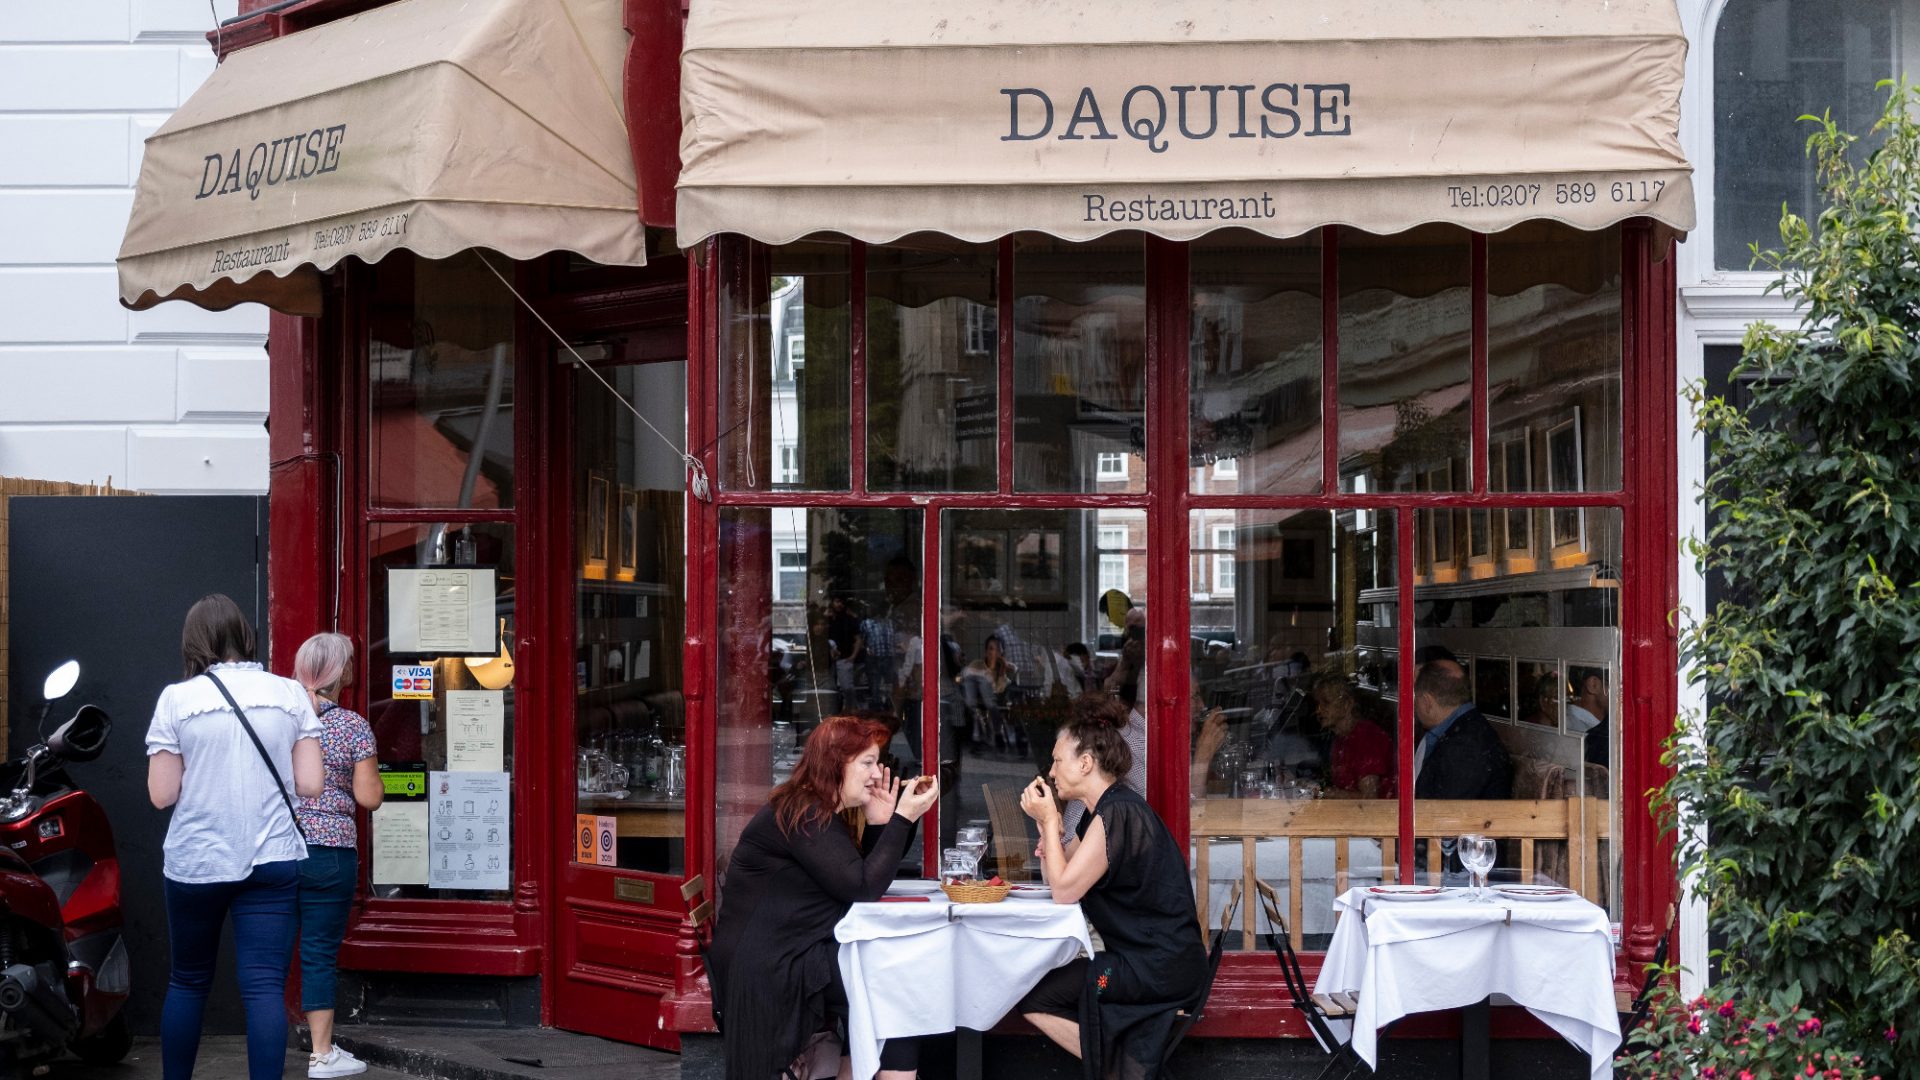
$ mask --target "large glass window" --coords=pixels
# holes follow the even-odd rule
[[[498,508],[513,506],[515,301],[474,251],[443,260],[426,260],[402,252],[369,268],[368,359],[370,376],[369,453],[369,503],[375,507]]]
[[[1386,237],[1343,228],[1339,235],[1339,434],[1341,486],[1344,491],[1455,491],[1469,487],[1472,299],[1470,235],[1453,225],[1429,225]]]
[[[1123,233],[1082,244],[1041,236],[1019,237],[1014,254],[1015,489],[1027,492],[1081,492],[1099,490],[1101,455],[1145,453],[1146,366],[1145,265],[1143,244],[1138,234]]]
[[[1322,421],[1323,321],[1319,233],[1283,242],[1227,229],[1190,245],[1192,289],[1190,334],[1190,440],[1195,461],[1215,463],[1211,474],[1195,473],[1195,493],[1295,494],[1322,489]]]
[[[743,827],[766,801],[770,789],[788,777],[808,733],[826,716],[857,714],[880,719],[896,730],[889,761],[897,773],[913,777],[933,763],[920,738],[926,652],[922,640],[922,515],[918,510],[802,509],[741,506],[722,509],[719,590],[720,637],[716,830],[716,869],[723,873],[726,858]],[[902,868],[909,873],[920,864],[916,848]]]
[[[1550,531],[1566,540],[1547,551],[1550,536],[1538,536],[1534,558],[1499,564],[1487,579],[1465,585],[1465,553],[1455,553],[1450,568],[1437,564],[1415,586],[1416,667],[1414,686],[1415,792],[1415,879],[1460,883],[1464,878],[1453,840],[1464,831],[1485,834],[1498,841],[1492,881],[1566,885],[1620,916],[1618,767],[1621,511],[1584,507],[1549,511]],[[1420,511],[1428,519],[1457,511]]]
[[[989,867],[1015,880],[1034,876],[1032,828],[1016,803],[1076,698],[1097,686],[1135,701],[1142,791],[1190,790],[1191,806],[1156,806],[1187,829],[1202,916],[1257,877],[1279,888],[1295,945],[1317,949],[1333,930],[1332,897],[1352,885],[1451,872],[1449,840],[1473,820],[1500,834],[1500,880],[1563,881],[1619,911],[1619,834],[1620,570],[1626,519],[1623,232],[1532,223],[1484,238],[1440,224],[1380,237],[1341,227],[1286,241],[1223,232],[1188,245],[1184,285],[1153,263],[1165,249],[1124,233],[1084,245],[1025,235],[992,247],[913,237],[887,246],[804,245],[751,255],[748,266],[808,264],[827,277],[865,267],[851,300],[865,308],[850,367],[832,338],[785,351],[853,386],[867,423],[824,433],[865,470],[847,481],[817,481],[809,425],[770,460],[799,475],[808,506],[775,505],[744,484],[721,488],[718,833],[721,859],[819,718],[844,711],[880,717],[896,730],[888,752],[902,771],[939,770],[946,795],[905,875],[969,824],[990,832]],[[1426,733],[1470,701],[1479,721],[1454,721],[1485,755],[1475,789],[1433,778],[1417,793],[1403,753],[1428,766]],[[1166,599],[1186,607],[1184,706],[1146,695],[1148,609]],[[1148,348],[1166,378],[1187,380],[1189,438],[1153,445],[1146,426]],[[1148,333],[1166,284],[1185,290],[1192,332],[1174,338]],[[1411,688],[1436,658],[1459,669],[1443,715]],[[722,354],[722,395],[751,384],[765,356],[736,347]],[[1185,753],[1148,762],[1149,732],[1169,722],[1190,735]],[[1255,949],[1264,915],[1248,903],[1234,948]],[[1336,386],[1326,387],[1329,324],[1338,329]],[[1485,495],[1476,495],[1476,438],[1486,440]],[[1330,396],[1338,457],[1324,461]],[[1185,477],[1149,498],[1148,477]],[[1466,771],[1438,748],[1439,776]],[[1475,363],[1484,363],[1485,401],[1474,401]]]
[[[1816,204],[1816,176],[1804,149],[1808,130],[1798,117],[1829,112],[1843,130],[1864,133],[1879,116],[1886,99],[1878,81],[1920,72],[1920,0],[1731,0],[1720,17],[1713,45],[1715,264],[1725,269],[1746,270],[1751,262],[1750,244],[1778,248],[1781,204],[1804,217]],[[1869,151],[1878,141],[1865,138],[1856,150]]]
[[[1256,877],[1276,887],[1297,947],[1322,948],[1333,928],[1332,899],[1349,886],[1395,880],[1398,824],[1396,734],[1397,688],[1389,677],[1397,648],[1397,589],[1375,585],[1369,562],[1392,555],[1393,511],[1237,511],[1194,511],[1194,528],[1215,536],[1220,546],[1194,552],[1195,565],[1228,562],[1237,588],[1220,604],[1217,571],[1213,596],[1195,596],[1192,606],[1192,853],[1197,895],[1207,912],[1219,909],[1236,881],[1249,891]],[[1258,904],[1242,907],[1242,934],[1228,938],[1230,949],[1259,949],[1255,935],[1270,931]]]
[[[937,237],[910,237],[894,245],[867,247],[867,361],[868,487],[874,491],[989,490],[995,486],[997,401],[997,244],[972,245]]]
[[[957,680],[943,679],[940,715],[947,797],[941,810],[943,838],[960,825],[976,824],[988,828],[994,869],[1009,880],[1037,880],[1036,832],[1019,806],[1020,789],[1050,768],[1055,734],[1075,699],[1090,688],[1105,688],[1135,707],[1127,734],[1137,760],[1126,781],[1144,793],[1148,766],[1144,678],[1145,611],[1102,605],[1103,590],[1117,579],[1107,564],[1109,544],[1144,555],[1145,539],[1130,536],[1136,524],[1125,512],[1032,509],[1028,510],[953,510],[942,514],[941,657],[958,671]],[[1076,825],[1083,808],[1069,806],[1067,826]]]
[[[615,819],[615,849],[595,864],[671,875],[685,868],[686,720],[683,692],[685,471],[680,458],[635,416],[635,409],[665,438],[677,444],[684,440],[685,364],[678,361],[599,368],[611,389],[587,372],[580,373],[573,419],[575,567],[575,813]]]
[[[745,291],[727,293],[721,315],[725,353],[729,361],[719,388],[721,485],[731,489],[760,491],[778,489],[846,490],[849,484],[851,254],[846,242],[810,241],[772,249],[753,248]]]

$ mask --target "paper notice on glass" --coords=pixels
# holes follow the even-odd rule
[[[433,567],[429,568],[396,568],[388,570],[388,589],[390,652],[397,655],[496,656],[499,651],[494,569]]]
[[[506,772],[434,772],[430,776],[430,849],[428,884],[436,888],[496,891],[510,890],[510,777]]]
[[[499,772],[503,770],[504,714],[504,691],[450,691],[445,694],[448,749],[447,763],[449,771]]]
[[[426,884],[428,880],[429,832],[429,807],[427,802],[386,802],[371,813],[372,833],[372,858],[371,881],[375,884]]]

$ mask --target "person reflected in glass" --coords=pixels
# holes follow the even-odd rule
[[[1194,925],[1195,899],[1182,850],[1140,793],[1122,779],[1132,770],[1134,753],[1126,740],[1128,706],[1114,697],[1093,701],[1086,695],[1056,736],[1048,778],[1036,778],[1021,794],[1022,809],[1039,825],[1042,869],[1056,904],[1079,903],[1103,942],[1103,951],[1050,971],[1015,1008],[1053,1042],[1084,1060],[1088,1076],[1139,1078],[1153,1075],[1176,1010],[1193,1004],[1206,975],[1206,957]],[[1073,838],[1066,837],[1060,803],[1062,799],[1078,801],[1086,810]]]
[[[1584,761],[1606,767],[1609,763],[1609,742],[1607,724],[1610,702],[1605,675],[1597,669],[1575,667],[1572,671],[1576,695],[1566,708],[1567,728],[1570,733],[1582,736],[1584,741]]]
[[[962,699],[970,722],[970,742],[975,746],[992,746],[1003,739],[1006,696],[1013,684],[1014,672],[1003,651],[1001,639],[995,634],[986,638],[981,657],[968,664],[961,676]]]
[[[1332,735],[1329,757],[1330,784],[1322,793],[1324,797],[1370,799],[1395,797],[1393,740],[1380,722],[1376,700],[1360,694],[1345,677],[1329,674],[1314,684],[1313,696],[1320,726]]]
[[[832,931],[854,903],[876,901],[883,895],[913,837],[918,820],[939,800],[939,783],[931,776],[903,784],[879,760],[891,733],[886,724],[857,717],[827,717],[810,734],[791,778],[774,789],[769,801],[744,828],[729,862],[709,957],[715,1019],[723,1038],[726,1080],[766,1080],[794,1067],[816,1033],[830,1028],[829,1013],[844,1014],[848,1006]],[[918,1040],[888,1039],[877,1076],[883,1080],[907,1080],[917,1075]],[[851,1063],[843,1057],[840,1076],[846,1077]]]
[[[1564,685],[1557,673],[1549,672],[1535,680],[1532,697],[1520,718],[1523,723],[1554,727],[1558,727],[1560,706],[1565,696]]]
[[[1415,799],[1508,799],[1512,793],[1511,757],[1490,724],[1472,703],[1467,678],[1457,661],[1438,657],[1425,663],[1417,673],[1414,686],[1414,711],[1420,730],[1414,753]]]

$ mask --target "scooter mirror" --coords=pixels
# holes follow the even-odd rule
[[[103,752],[111,729],[111,720],[105,712],[96,706],[84,705],[46,740],[47,748],[56,756],[68,761],[85,762],[94,760]]]
[[[43,700],[49,702],[62,698],[72,691],[77,684],[80,676],[80,666],[76,660],[69,660],[56,667],[47,677],[43,685]]]

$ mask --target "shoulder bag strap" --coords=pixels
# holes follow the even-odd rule
[[[242,709],[225,686],[212,672],[203,673],[216,687],[238,719],[269,772],[303,842],[307,839],[287,789],[268,753]]]

